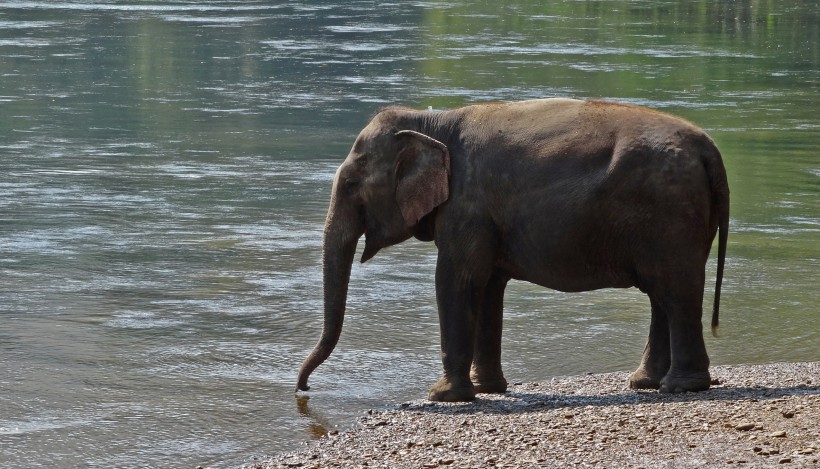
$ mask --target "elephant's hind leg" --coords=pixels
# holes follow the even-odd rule
[[[677,282],[671,282],[654,294],[650,292],[654,307],[659,310],[658,316],[665,315],[668,325],[669,367],[659,384],[659,391],[673,393],[707,390],[710,386],[709,361],[704,342],[702,322],[702,308],[704,279],[705,273],[690,272],[690,277],[678,277]],[[658,330],[658,337],[664,337]],[[653,311],[653,322],[656,316]],[[660,366],[655,373],[659,372]]]
[[[655,300],[650,297],[651,307],[651,320],[649,334],[641,362],[638,368],[629,378],[629,384],[631,389],[660,389],[661,381],[668,371],[671,363],[671,349],[669,333],[669,324],[665,312],[660,308]]]
[[[495,273],[490,279],[484,291],[484,299],[478,312],[474,328],[475,345],[470,377],[477,393],[505,393],[508,384],[503,374],[501,363],[501,348],[503,305],[504,291],[509,279]]]

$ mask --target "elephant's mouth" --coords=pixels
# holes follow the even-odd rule
[[[383,223],[365,214],[363,218],[365,243],[365,247],[361,257],[361,263],[365,263],[376,255],[382,249],[402,242],[413,236],[412,230],[406,229],[402,224],[400,228],[396,227],[397,223]]]
[[[409,238],[413,234],[400,232],[391,232],[387,230],[383,226],[367,224],[364,232],[365,242],[365,247],[361,257],[361,263],[365,263],[376,255],[382,249],[402,242]]]
[[[365,247],[360,260],[361,263],[365,263],[376,255],[382,248],[385,245],[384,242],[383,236],[374,235],[371,230],[365,230]]]

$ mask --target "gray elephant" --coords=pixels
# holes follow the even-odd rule
[[[640,365],[630,378],[630,387],[675,392],[706,390],[711,384],[701,322],[706,263],[714,238],[719,232],[717,271],[712,323],[716,329],[728,231],[729,191],[724,165],[716,145],[702,130],[681,119],[648,109],[610,102],[561,99],[474,105],[443,112],[418,111],[401,107],[383,108],[361,132],[335,176],[324,232],[323,267],[324,295],[324,327],[320,340],[299,371],[297,390],[307,390],[308,377],[332,352],[341,333],[351,267],[359,237],[366,236],[362,262],[369,260],[381,249],[413,237],[437,243],[438,253],[435,279],[444,375],[429,391],[430,401],[470,401],[479,393],[503,393],[508,386],[501,367],[502,310],[505,287],[512,278],[567,292],[636,287],[648,295],[651,305],[650,332]]]

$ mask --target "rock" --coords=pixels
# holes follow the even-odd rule
[[[747,422],[738,423],[735,427],[736,430],[741,431],[749,431],[755,428],[755,424],[753,423]]]
[[[786,435],[785,431],[777,431],[770,433],[769,436],[775,438],[784,438],[787,436]]]

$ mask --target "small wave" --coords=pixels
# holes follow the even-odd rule
[[[770,235],[792,235],[800,233],[815,233],[820,232],[820,220],[811,218],[799,217],[786,217],[785,220],[790,224],[753,224],[733,223],[731,231],[746,233],[758,233]]]
[[[174,22],[205,24],[234,25],[248,23],[260,20],[260,18],[247,16],[243,17],[206,17],[198,16],[176,15],[165,15],[161,17],[166,21]]]
[[[89,3],[47,2],[30,2],[7,1],[0,3],[0,8],[34,10],[116,11],[135,12],[159,12],[180,11],[213,12],[256,11],[277,10],[284,6],[270,5],[207,5],[185,4],[147,4],[123,4]]]
[[[62,24],[58,22],[48,21],[0,21],[0,29],[25,29],[48,28]]]
[[[365,23],[358,25],[337,25],[324,27],[326,29],[335,33],[379,33],[403,31],[416,29],[415,27],[394,25],[382,25]]]
[[[8,421],[0,423],[0,435],[18,435],[64,428],[89,424],[92,420],[82,419],[71,419],[63,420],[56,417],[36,417],[29,420]]]
[[[25,39],[0,39],[0,47],[41,47],[48,46],[52,44],[50,41],[41,39],[31,38],[27,38]]]
[[[115,314],[114,317],[105,322],[106,326],[118,329],[161,329],[179,325],[185,322],[181,319],[163,318],[157,317],[156,313],[140,311],[126,311]]]

